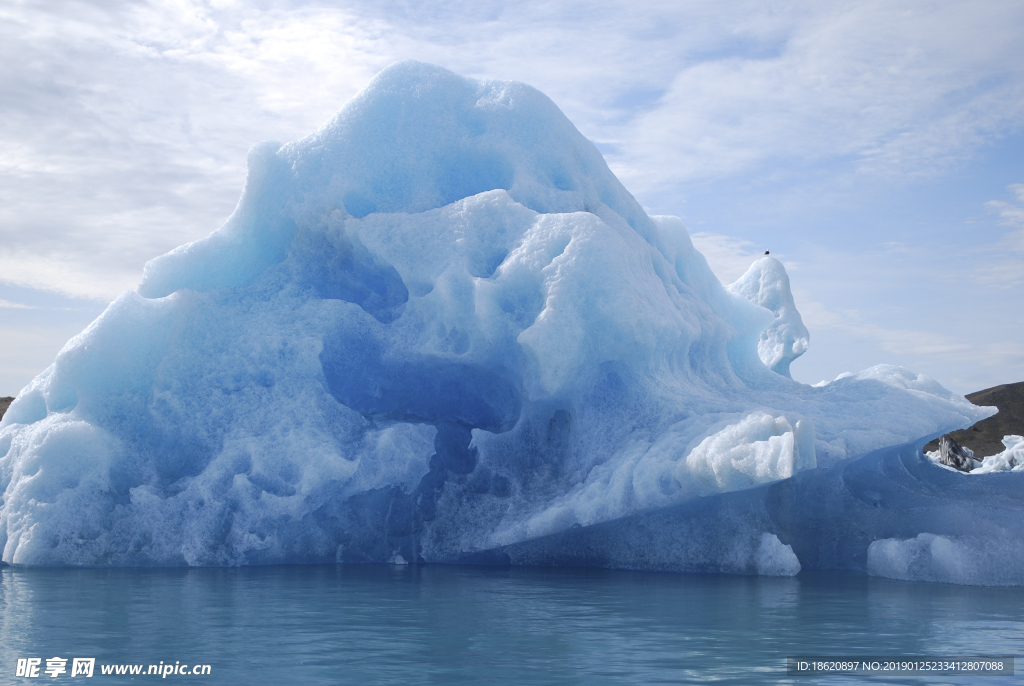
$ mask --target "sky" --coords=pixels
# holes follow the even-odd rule
[[[31,2],[0,0],[0,395],[15,395],[119,294],[138,285],[146,261],[219,228],[239,200],[248,148],[260,140],[295,141],[320,127],[381,69],[402,58],[433,62],[466,76],[524,81],[546,93],[605,156],[611,168],[649,213],[680,215],[723,284],[735,280],[767,248],[787,266],[798,307],[811,334],[811,350],[791,367],[796,380],[813,383],[881,363],[900,364],[962,394],[1024,378],[1024,3],[1017,0],[707,1],[539,2],[239,2],[223,0]]]

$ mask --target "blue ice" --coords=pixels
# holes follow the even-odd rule
[[[521,83],[467,79],[435,66],[403,61],[383,71],[319,131],[291,144],[259,143],[249,152],[247,180],[238,206],[220,230],[147,263],[139,288],[122,295],[19,394],[0,424],[0,543],[4,562],[28,565],[235,565],[291,562],[446,561],[679,507],[817,473],[869,452],[962,427],[991,414],[925,377],[884,364],[813,388],[788,378],[789,365],[809,344],[782,264],[767,257],[728,290],[716,279],[677,217],[649,217],[612,173],[599,153],[545,95]],[[786,530],[750,519],[735,570],[784,575],[814,563]],[[904,534],[932,533],[924,520]],[[800,513],[826,506],[808,500]],[[716,537],[714,526],[693,536]]]

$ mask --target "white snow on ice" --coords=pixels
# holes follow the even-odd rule
[[[1008,435],[1003,437],[1002,442],[1005,448],[1002,452],[983,458],[979,467],[968,473],[973,474],[981,474],[1004,471],[1012,471],[1017,472],[1024,471],[1024,436],[1016,435]]]

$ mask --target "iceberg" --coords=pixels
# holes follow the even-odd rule
[[[4,563],[24,565],[232,565],[319,562],[449,562],[479,559],[531,563],[553,554],[548,542],[563,542],[569,563],[790,575],[802,567],[867,566],[869,541],[857,537],[839,558],[814,554],[866,517],[835,484],[869,453],[970,425],[991,414],[926,377],[884,364],[813,388],[789,379],[789,365],[809,344],[781,262],[766,257],[728,289],[716,279],[678,217],[648,216],[609,169],[599,152],[542,93],[521,83],[467,79],[432,65],[403,61],[384,70],[319,131],[294,143],[259,142],[249,153],[247,179],[238,206],[220,230],[147,263],[139,287],[120,296],[20,393],[0,422],[0,546]],[[766,514],[765,495],[794,482],[787,516],[822,527],[798,527]],[[920,517],[895,533],[945,535]],[[621,526],[643,526],[621,555]],[[584,539],[589,553],[568,557],[567,552]]]

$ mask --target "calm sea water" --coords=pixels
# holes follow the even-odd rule
[[[500,569],[436,566],[284,566],[232,569],[0,569],[0,683],[80,683],[68,673],[54,678],[16,679],[16,659],[60,657],[96,657],[95,677],[83,683],[324,684],[668,684],[717,682],[722,684],[963,683],[1003,684],[1024,682],[1022,677],[970,677],[879,679],[863,677],[786,677],[787,655],[1024,655],[1024,588],[978,588],[890,581],[851,574],[806,573],[787,579],[708,575],[678,575],[575,569]],[[210,664],[210,676],[101,676],[98,664],[159,663]]]

